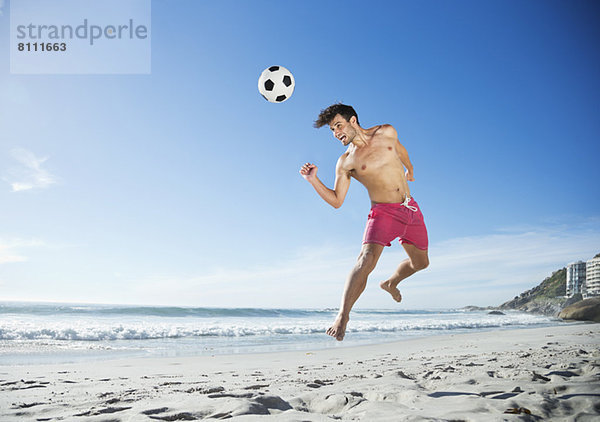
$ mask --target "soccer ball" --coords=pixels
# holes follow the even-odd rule
[[[258,80],[258,89],[262,96],[268,101],[274,103],[279,103],[285,101],[290,98],[294,90],[295,84],[294,78],[291,72],[283,66],[271,66],[263,71]]]

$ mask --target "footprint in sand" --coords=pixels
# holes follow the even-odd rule
[[[141,412],[142,414],[147,415],[154,415],[167,412],[170,409],[167,407],[163,407],[161,408],[151,409],[144,411]]]

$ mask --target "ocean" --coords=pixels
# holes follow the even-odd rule
[[[487,311],[469,311],[461,309],[431,310],[378,310],[358,309],[353,311],[344,341],[339,343],[324,333],[338,313],[336,309],[307,309],[211,308],[70,304],[0,302],[0,365],[15,365],[76,362],[127,357],[167,357],[302,350],[309,351],[334,347],[342,347],[398,341],[417,337],[477,331],[545,326],[562,324],[560,320],[544,316],[508,311],[503,315],[492,315]]]

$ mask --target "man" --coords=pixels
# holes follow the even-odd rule
[[[352,177],[366,187],[372,205],[363,239],[363,246],[355,266],[347,278],[338,315],[332,326],[326,332],[339,341],[343,340],[351,309],[365,288],[368,276],[374,268],[385,246],[391,246],[391,241],[398,237],[408,256],[390,278],[380,283],[380,287],[389,293],[397,303],[403,298],[396,286],[404,279],[429,265],[427,232],[419,206],[411,196],[407,181],[414,181],[413,168],[406,150],[399,142],[396,130],[390,125],[379,125],[365,130],[360,126],[357,114],[351,106],[339,103],[322,110],[314,125],[317,129],[328,124],[335,138],[348,148],[337,161],[333,190],[326,187],[317,176],[317,166],[308,162],[301,167],[300,173],[326,202],[338,209],[343,204]]]

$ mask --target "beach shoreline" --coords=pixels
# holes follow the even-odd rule
[[[439,335],[381,344],[313,350],[190,357],[133,358],[62,364],[0,366],[0,419],[4,421],[21,420],[133,420],[215,420],[227,418],[235,420],[312,421],[351,420],[379,421],[400,420],[564,420],[571,417],[581,421],[600,417],[600,328],[600,324],[574,323],[557,326]]]
[[[335,348],[400,341],[418,337],[443,335],[454,333],[564,324],[556,318],[519,312],[493,313],[482,311],[467,311],[459,309],[417,310],[391,309],[359,309],[354,311],[344,342],[340,344],[324,334],[337,314],[334,310],[327,309],[193,308],[171,307],[150,307],[111,305],[45,304],[38,303],[17,304],[0,304],[0,365],[71,363],[115,358],[192,356],[220,354],[248,354],[294,350]]]

